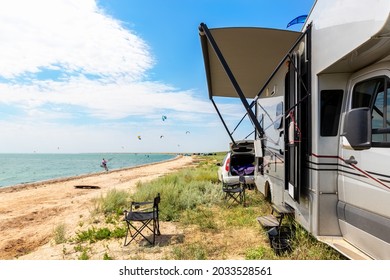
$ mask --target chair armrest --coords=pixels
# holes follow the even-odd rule
[[[131,207],[129,208],[133,209],[137,209],[141,207],[142,206],[149,205],[150,203],[150,205],[154,203],[149,201],[145,202],[137,202],[133,201],[132,203],[131,201]]]
[[[132,203],[131,201],[131,205],[136,206],[140,206],[149,204],[153,204],[153,202],[151,201],[141,202],[137,202],[133,201]]]

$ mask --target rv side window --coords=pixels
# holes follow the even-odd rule
[[[390,146],[390,81],[388,77],[380,77],[361,82],[354,87],[352,99],[352,108],[365,107],[370,107],[372,114],[372,138],[373,146],[379,147],[382,146]]]
[[[320,136],[336,136],[338,133],[339,122],[340,118],[341,108],[343,97],[343,90],[322,90],[321,93],[321,101],[320,99],[321,105],[321,110],[320,114],[321,118],[320,123]]]
[[[276,118],[274,124],[274,128],[278,130],[282,128],[283,120],[283,102],[281,102],[277,104],[276,111]]]

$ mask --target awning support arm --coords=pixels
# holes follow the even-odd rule
[[[204,34],[208,40],[212,47],[221,64],[232,84],[235,90],[246,110],[250,119],[251,119],[255,127],[259,134],[261,139],[264,135],[264,131],[260,124],[257,120],[255,114],[254,114],[239,85],[227,63],[219,48],[206,24],[201,23],[199,28],[200,32]]]
[[[240,120],[234,129],[233,129],[232,133],[233,135],[236,130],[240,125],[247,115],[247,113],[245,113],[241,120]]]
[[[218,115],[223,124],[223,125],[228,133],[231,140],[234,145],[236,145],[236,143],[233,138],[232,135],[234,133],[230,133],[230,132],[220,112],[217,106],[212,98],[209,99],[211,100],[214,107],[217,112]]]

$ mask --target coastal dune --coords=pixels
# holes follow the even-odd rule
[[[74,177],[12,187],[0,188],[1,201],[0,206],[0,259],[19,259],[28,254],[35,252],[52,241],[54,228],[60,224],[65,224],[66,228],[74,232],[81,218],[89,216],[93,205],[93,199],[101,197],[111,189],[133,191],[137,182],[146,182],[193,164],[193,158],[189,156],[180,156],[172,160],[135,167]],[[34,259],[47,259],[47,256],[35,254]]]

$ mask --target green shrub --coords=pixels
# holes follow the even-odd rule
[[[128,207],[129,199],[129,195],[127,192],[123,191],[119,191],[115,189],[113,189],[108,191],[106,195],[101,197],[97,202],[97,210],[102,213],[107,214],[111,213],[122,214],[123,210],[124,209]]]
[[[95,231],[94,235],[94,239],[96,240],[100,240],[109,239],[111,235],[111,231],[108,228],[104,227],[106,228],[101,228]]]
[[[118,227],[111,231],[110,236],[110,237],[115,238],[121,238],[125,237],[127,230],[128,229],[124,226],[122,227]]]
[[[90,229],[78,232],[76,238],[76,242],[82,243],[83,242],[89,241],[92,242],[90,243],[95,242],[94,236],[95,234],[95,230],[94,228],[90,228]]]
[[[125,236],[126,234],[126,227],[118,227],[111,230],[110,229],[106,227],[97,229],[93,227],[87,230],[78,232],[76,238],[76,242],[80,243],[88,241],[91,243],[98,242],[96,241],[114,238],[121,238]]]

